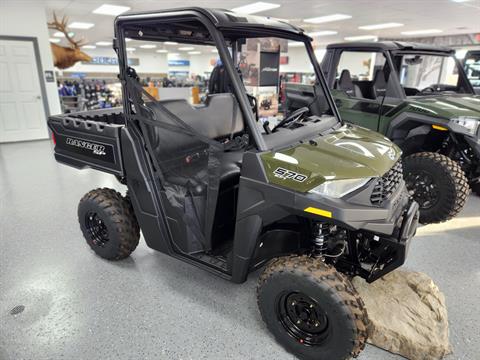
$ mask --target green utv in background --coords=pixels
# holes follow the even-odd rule
[[[470,188],[480,195],[480,96],[476,96],[461,65],[451,49],[422,44],[398,42],[360,42],[329,45],[322,63],[322,68],[342,119],[348,122],[380,132],[389,138],[403,150],[404,175],[409,191],[420,206],[420,222],[425,223],[441,222],[452,218],[464,207]],[[287,87],[287,100],[289,91]]]
[[[48,123],[56,142],[54,152],[57,161],[79,169],[90,168],[114,175],[128,190],[124,196],[112,189],[96,189],[87,193],[78,204],[78,220],[87,244],[97,255],[110,260],[120,260],[130,255],[139,243],[140,231],[149,247],[236,283],[246,282],[248,274],[264,266],[257,288],[257,300],[262,318],[279,343],[301,359],[343,360],[359,354],[366,344],[368,319],[364,304],[349,278],[357,275],[371,283],[402,265],[418,224],[418,205],[408,194],[402,174],[401,150],[378,133],[341,122],[311,45],[311,40],[301,29],[281,21],[216,9],[186,8],[146,13],[123,14],[115,19],[114,48],[118,55],[124,108],[97,110],[49,117]],[[190,45],[216,47],[225,72],[229,77],[229,86],[206,94],[204,103],[193,105],[185,99],[157,100],[146,92],[133,65],[129,66],[125,38],[160,46],[168,40]],[[318,81],[315,90],[317,107],[278,112],[276,127],[260,126],[258,120],[259,109],[237,69],[242,52],[275,48],[280,61],[280,46],[286,53],[289,42],[299,42],[306,60],[312,64]]]

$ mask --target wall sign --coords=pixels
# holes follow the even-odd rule
[[[190,65],[190,61],[188,60],[168,60],[168,66],[188,66]]]
[[[277,86],[278,84],[279,73],[280,53],[278,52],[266,52],[262,51],[260,54],[260,81],[259,86]]]
[[[45,77],[45,79],[47,83],[48,83],[54,82],[54,72],[51,70],[46,70],[44,71]]]
[[[82,62],[82,64],[95,65],[118,65],[118,58],[114,57],[96,56],[91,58],[93,59],[92,60],[88,62]],[[128,63],[130,66],[135,65],[139,65],[139,59],[137,58],[128,58]]]

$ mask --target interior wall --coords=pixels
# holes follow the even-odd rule
[[[49,39],[49,35],[47,25],[47,19],[44,7],[34,4],[30,4],[27,11],[24,5],[22,6],[21,2],[17,4],[13,3],[8,3],[2,2],[0,13],[0,35],[14,36],[33,37],[37,38],[39,48],[41,63],[43,71],[49,70],[54,71],[53,60]],[[47,96],[49,111],[50,114],[59,114],[61,111],[57,88],[56,81],[47,83],[43,75],[41,80],[45,85]]]

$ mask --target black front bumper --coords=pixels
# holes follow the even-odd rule
[[[403,216],[401,226],[394,232],[395,236],[387,237],[381,237],[379,240],[379,250],[377,262],[372,266],[366,279],[369,284],[404,264],[407,256],[410,243],[411,240],[416,233],[419,221],[419,206],[416,202],[412,201]]]

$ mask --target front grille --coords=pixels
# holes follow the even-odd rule
[[[400,159],[388,172],[378,179],[375,185],[370,198],[372,204],[377,206],[381,206],[383,202],[391,197],[398,187],[403,177],[403,173],[402,162]]]

